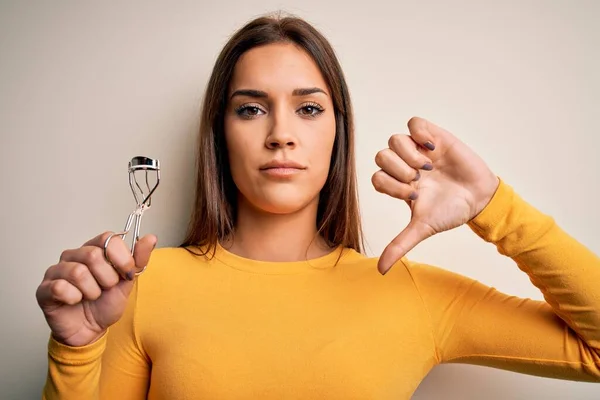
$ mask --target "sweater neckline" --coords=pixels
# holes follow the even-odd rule
[[[306,260],[286,262],[264,261],[251,259],[240,256],[231,252],[225,248],[219,243],[217,243],[214,258],[221,263],[234,269],[251,273],[262,274],[280,275],[287,274],[297,274],[317,270],[324,270],[332,268],[347,254],[350,249],[345,249],[341,246],[336,247],[329,253],[320,257]]]

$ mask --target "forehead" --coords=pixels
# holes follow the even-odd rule
[[[319,87],[327,91],[327,85],[318,67],[310,55],[295,44],[287,43],[276,43],[253,48],[242,55],[235,66],[230,87],[231,91],[242,88],[258,89],[270,92],[282,91],[290,92],[297,88]]]

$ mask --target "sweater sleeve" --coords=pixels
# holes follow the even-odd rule
[[[94,343],[80,347],[67,346],[58,342],[51,337],[48,346],[48,373],[42,396],[43,400],[53,400],[88,399],[93,400],[124,399],[139,400],[146,399],[149,384],[150,372],[150,363],[142,347],[134,325],[135,310],[138,290],[138,282],[136,282],[123,316],[117,323],[110,327],[106,334]]]
[[[545,302],[507,295],[472,279],[436,267],[403,260],[419,292],[429,314],[435,339],[438,362],[456,362],[482,365],[545,377],[585,381],[600,381],[600,258],[559,228],[552,218],[542,213],[521,199],[510,186],[501,181],[497,191],[488,205],[469,225],[476,234],[486,241],[495,245],[499,253],[512,258],[520,269],[528,275],[531,281],[543,294]]]

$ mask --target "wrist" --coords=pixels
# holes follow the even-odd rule
[[[56,342],[62,345],[70,347],[83,347],[91,345],[95,343],[105,336],[108,330],[104,330],[92,335],[88,334],[84,335],[76,334],[69,337],[62,337],[54,332],[51,333],[51,338]]]
[[[491,202],[497,192],[501,182],[498,176],[492,174],[480,188],[480,193],[481,193],[478,197],[479,199],[474,208],[474,211],[471,216],[470,221],[474,220],[478,216],[482,213]]]

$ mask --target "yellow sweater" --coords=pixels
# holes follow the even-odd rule
[[[212,260],[196,257],[179,248],[156,249],[146,272],[138,278],[125,315],[97,342],[77,349],[49,340],[49,375],[44,391],[44,399],[133,399],[407,399],[436,364],[454,362],[478,364],[549,377],[600,382],[600,259],[560,229],[551,218],[534,209],[502,182],[488,207],[469,224],[476,234],[497,246],[498,252],[512,258],[544,295],[547,303],[510,296],[456,273],[403,259],[384,277],[377,272],[376,260],[346,249],[306,262],[260,262],[241,258],[220,247]]]

